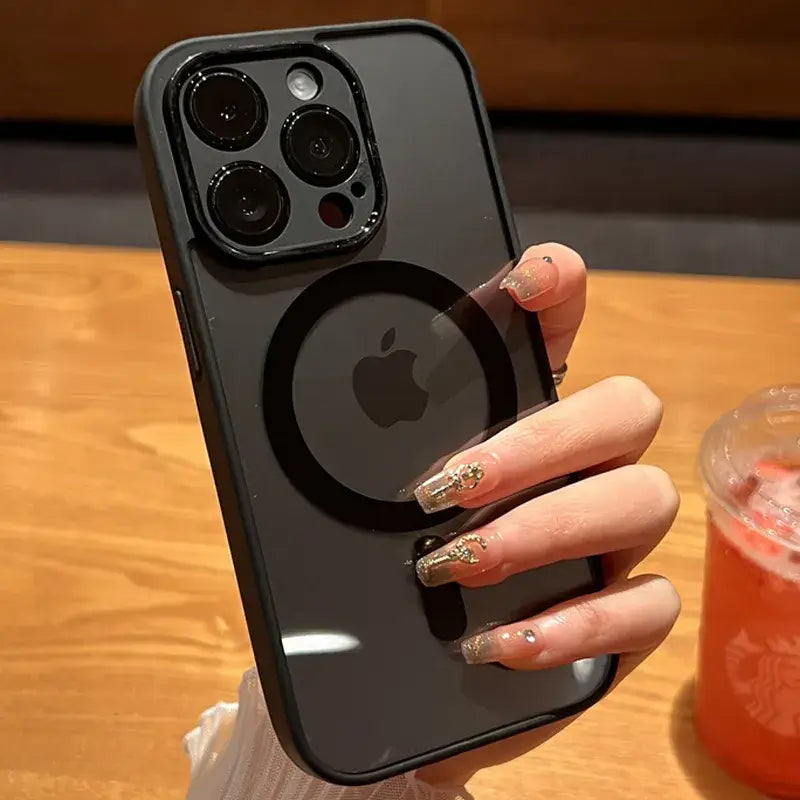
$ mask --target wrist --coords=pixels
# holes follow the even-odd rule
[[[430,766],[419,772],[401,775],[371,786],[343,787],[329,784],[302,771],[283,752],[271,723],[256,672],[252,668],[244,676],[240,686],[238,704],[220,703],[203,713],[199,725],[184,738],[184,747],[191,760],[191,782],[186,800],[329,800],[454,800],[471,800],[459,780],[456,762]]]

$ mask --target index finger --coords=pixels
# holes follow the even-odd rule
[[[527,249],[515,267],[503,279],[500,288],[506,289],[515,301],[527,311],[537,312],[552,368],[556,369],[563,366],[583,317],[586,303],[586,282],[587,274],[584,261],[576,251],[562,244],[550,242],[533,246]]]

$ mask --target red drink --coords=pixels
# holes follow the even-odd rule
[[[773,796],[800,799],[800,516],[800,388],[782,387],[759,396],[717,423],[704,440],[701,464],[708,488],[708,526],[703,609],[695,713],[698,732],[714,758],[732,775]]]

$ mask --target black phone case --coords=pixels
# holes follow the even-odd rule
[[[412,561],[427,536],[448,537],[493,519],[519,497],[480,511],[450,510],[427,516],[418,508],[410,491],[421,477],[436,470],[448,455],[557,399],[537,319],[520,311],[498,284],[520,251],[497,168],[487,118],[469,62],[459,45],[441,29],[421,21],[392,22],[195,39],[169,47],[150,64],[137,94],[135,115],[138,140],[259,675],[281,745],[299,766],[338,784],[370,783],[574,714],[594,703],[613,682],[618,657],[611,655],[556,669],[516,673],[494,665],[466,666],[458,650],[458,638],[495,624],[523,618],[570,596],[599,589],[603,582],[597,558],[560,562],[483,589],[424,590],[415,579]],[[353,71],[352,91],[364,99],[380,165],[371,197],[385,193],[374,225],[336,252],[320,255],[315,244],[292,257],[247,263],[211,243],[180,161],[187,158],[175,104],[176,87],[199,65],[219,63],[257,72],[277,51],[284,57],[319,54]],[[292,102],[274,93],[266,137]]]

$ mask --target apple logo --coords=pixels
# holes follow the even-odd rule
[[[381,351],[387,355],[363,357],[356,365],[353,372],[352,381],[355,397],[362,410],[374,423],[383,428],[388,428],[400,421],[418,421],[422,416],[428,403],[428,393],[417,384],[413,376],[413,366],[417,354],[409,350],[396,350],[390,353],[396,338],[396,329],[392,327],[385,332],[381,341]]]

